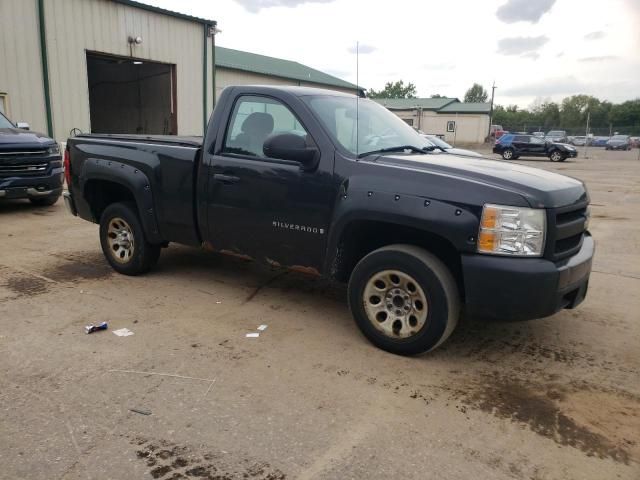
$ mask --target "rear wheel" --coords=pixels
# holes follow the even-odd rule
[[[509,148],[507,148],[502,152],[502,156],[504,160],[510,160],[514,157],[514,153],[513,149]]]
[[[147,272],[157,263],[162,246],[150,244],[146,238],[134,203],[127,202],[125,203],[115,203],[108,206],[102,214],[100,222],[100,239],[103,252],[107,260],[115,271],[126,275],[137,275]]]
[[[549,157],[552,162],[557,162],[564,161],[565,159],[564,155],[558,150],[554,150],[549,156]]]
[[[59,199],[60,198],[60,194],[51,196],[43,197],[39,197],[29,198],[30,202],[34,205],[39,206],[51,206],[55,204]]]
[[[372,343],[383,350],[402,355],[414,355],[434,349],[447,339],[457,324],[460,308],[460,298],[456,282],[447,267],[435,256],[418,247],[410,245],[391,245],[377,250],[364,257],[356,266],[350,278],[348,292],[350,309],[359,328]]]

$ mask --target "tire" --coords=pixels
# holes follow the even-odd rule
[[[157,262],[160,256],[161,246],[150,244],[146,238],[140,221],[138,217],[136,205],[127,201],[126,203],[115,203],[108,206],[104,211],[100,220],[100,241],[104,256],[115,271],[125,275],[135,276],[148,272]]]
[[[55,204],[59,199],[61,195],[59,194],[57,195],[50,196],[44,197],[39,197],[29,198],[30,201],[33,205],[38,206],[51,206]]]
[[[555,150],[550,153],[549,158],[552,162],[560,162],[565,160],[565,156],[559,150]]]
[[[502,158],[505,160],[509,160],[513,159],[514,153],[513,149],[509,148],[506,148],[502,153]]]
[[[396,244],[384,247],[372,252],[359,261],[352,273],[348,287],[349,306],[355,321],[362,332],[375,346],[392,353],[402,355],[415,355],[433,350],[445,341],[454,330],[459,318],[461,301],[456,282],[448,268],[434,255],[416,246]]]

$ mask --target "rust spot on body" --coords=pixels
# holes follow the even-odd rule
[[[311,267],[307,267],[299,265],[293,265],[293,266],[286,267],[290,270],[305,274],[316,276],[321,276],[320,272],[315,268]]]
[[[229,250],[220,250],[219,253],[237,258],[248,261],[252,261],[255,260],[251,256],[244,254],[239,253]]]

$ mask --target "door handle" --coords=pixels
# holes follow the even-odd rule
[[[236,176],[223,174],[214,174],[213,177],[215,180],[220,182],[224,184],[234,184],[239,182],[240,178]]]

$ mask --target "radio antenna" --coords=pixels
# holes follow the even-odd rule
[[[359,100],[360,96],[359,79],[359,40],[356,43],[356,133],[355,131],[356,137],[356,159],[358,158],[359,152]]]

